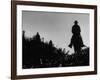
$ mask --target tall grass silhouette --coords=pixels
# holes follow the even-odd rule
[[[42,68],[57,67],[64,67],[79,66],[85,66],[89,65],[89,47],[86,48],[81,51],[79,55],[74,53],[75,54],[69,55],[69,51],[66,52],[63,48],[56,48],[54,45],[52,40],[48,41],[49,42],[44,42],[44,38],[41,38],[41,37],[38,31],[36,34],[37,35],[35,35],[31,38],[27,38],[25,37],[25,33],[23,30],[22,43],[22,67],[23,69],[38,68]]]

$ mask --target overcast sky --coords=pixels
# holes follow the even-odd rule
[[[73,25],[74,25],[74,21],[77,20],[79,23],[81,30],[81,34],[83,41],[85,45],[89,46],[89,32],[90,34],[89,27],[90,26],[89,23],[90,25],[89,20],[89,14],[75,13],[64,13],[58,12],[60,13],[56,12],[58,13],[54,12],[45,12],[29,11],[22,11],[22,31],[23,29],[26,33],[25,32],[26,37],[31,37],[37,33],[38,32],[39,32],[41,37],[44,37],[44,40],[47,41],[52,40],[55,46],[63,48],[66,48],[66,50],[69,50],[73,52],[73,49],[68,48],[68,46],[70,42],[71,36],[72,38],[72,34],[71,30]]]

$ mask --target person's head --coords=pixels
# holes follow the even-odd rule
[[[77,26],[78,22],[76,19],[74,22]]]

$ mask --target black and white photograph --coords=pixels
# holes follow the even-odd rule
[[[12,55],[11,59],[12,63],[11,65],[12,67],[11,72],[12,70],[12,77],[15,79],[43,78],[48,77],[70,76],[79,75],[85,75],[96,74],[97,72],[97,24],[96,26],[97,20],[97,7],[92,5],[64,4],[58,3],[34,2],[18,1],[14,1],[16,2],[12,2],[12,27],[11,25],[12,33]]]
[[[58,67],[62,67],[81,66],[89,66],[89,52],[90,42],[89,37],[90,33],[89,28],[90,25],[89,20],[89,14],[75,13],[70,13],[56,12],[30,11],[22,11],[22,49],[22,68],[24,69],[37,68],[41,68]]]

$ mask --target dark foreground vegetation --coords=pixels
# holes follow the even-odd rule
[[[41,38],[39,33],[37,32],[38,33],[31,38],[26,38],[25,36],[25,32],[23,32],[23,36],[22,40],[23,38],[22,42],[23,40],[22,46],[23,44],[22,48],[23,46],[22,55],[22,67],[23,69],[36,68],[42,68],[57,67],[64,67],[79,66],[84,66],[89,65],[89,48],[86,48],[81,51],[80,54],[75,54],[75,53],[71,55],[69,55],[69,51],[66,52],[65,49],[60,48],[56,48],[53,43],[52,40],[48,41],[49,42],[44,42],[44,38]]]

